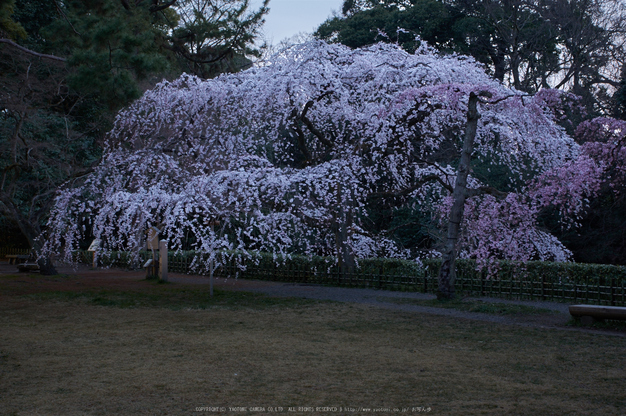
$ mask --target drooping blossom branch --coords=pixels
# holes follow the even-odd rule
[[[379,203],[414,204],[436,216],[445,202],[457,172],[456,167],[471,91],[486,91],[493,97],[480,106],[481,119],[477,122],[473,158],[486,165],[506,167],[508,192],[504,194],[469,171],[467,217],[461,225],[460,252],[469,257],[529,259],[538,256],[567,259],[562,243],[536,228],[536,213],[540,205],[559,203],[568,197],[581,198],[593,191],[598,170],[582,157],[580,147],[556,122],[557,115],[546,107],[547,97],[527,97],[492,80],[472,58],[438,54],[425,44],[413,55],[386,43],[358,50],[316,41],[285,49],[264,66],[206,81],[189,75],[160,84],[118,115],[109,137],[102,163],[77,186],[70,184],[59,193],[49,224],[48,251],[62,252],[67,260],[83,239],[91,236],[102,239],[104,249],[140,251],[145,228],[159,224],[174,250],[189,247],[202,251],[264,250],[279,253],[405,257],[414,256],[382,229],[374,229],[369,216]],[[559,189],[572,179],[574,166],[585,167],[591,186],[567,190]],[[563,215],[575,215],[580,204],[573,202],[563,208]],[[489,212],[489,220],[501,225],[490,228],[483,213]]]

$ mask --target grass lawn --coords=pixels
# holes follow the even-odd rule
[[[378,309],[370,306],[291,299],[277,299],[255,294],[217,290],[215,298],[209,300],[206,286],[187,286],[141,281],[121,287],[82,287],[79,278],[6,276],[0,278],[0,415],[176,415],[218,413],[239,414],[374,414],[412,414],[425,413],[443,415],[622,415],[626,410],[626,338],[560,330],[536,329]]]
[[[551,314],[555,313],[553,310],[533,307],[522,305],[493,302],[488,302],[472,299],[459,299],[443,301],[435,299],[423,300],[387,297],[381,296],[379,300],[401,304],[411,304],[423,306],[446,308],[470,312],[475,312],[499,315],[509,315],[526,314],[530,315],[547,314]]]

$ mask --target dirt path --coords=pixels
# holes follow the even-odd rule
[[[540,328],[551,328],[570,331],[626,336],[626,331],[592,329],[576,327],[568,325],[571,318],[568,311],[568,304],[553,302],[521,301],[491,298],[469,298],[491,303],[503,303],[521,305],[554,311],[553,313],[535,314],[498,315],[419,305],[410,303],[414,301],[435,299],[435,295],[412,292],[399,292],[371,289],[345,288],[306,284],[236,279],[215,278],[214,285],[217,289],[256,292],[279,297],[296,297],[320,300],[365,304],[381,308],[421,314],[438,315],[493,323]],[[121,290],[128,289],[136,289],[146,283],[144,271],[128,271],[116,269],[91,269],[87,266],[81,265],[77,270],[67,266],[59,268],[59,272],[74,277],[80,277],[80,280],[73,279],[65,283],[58,281],[47,285],[47,290],[77,290],[77,284],[84,290],[105,286]],[[178,284],[209,285],[209,277],[170,273],[168,281]],[[0,262],[0,274],[16,274],[15,267]],[[24,273],[25,278],[22,283],[27,284],[31,279]],[[32,286],[32,290],[36,291],[37,287]]]

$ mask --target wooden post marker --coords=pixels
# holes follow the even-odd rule
[[[159,248],[159,242],[158,238],[161,231],[157,228],[155,227],[150,227],[146,232],[146,245],[148,250],[158,250]]]
[[[146,230],[146,248],[152,252],[152,260],[149,260],[143,265],[146,270],[146,278],[155,278],[160,275],[158,271],[159,263],[157,257],[157,252],[159,249],[159,235],[161,231],[156,227],[153,226]]]
[[[159,280],[167,282],[168,280],[168,249],[166,240],[159,240]]]
[[[96,263],[96,259],[95,252],[100,249],[101,241],[100,239],[94,239],[90,245],[87,251],[92,253],[92,267],[96,269],[97,264]]]
[[[214,268],[215,270],[214,263],[214,259],[212,259],[209,266],[210,274],[210,297],[213,297],[214,275]]]

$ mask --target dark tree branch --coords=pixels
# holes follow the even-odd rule
[[[476,189],[467,189],[466,196],[468,198],[481,195],[488,194],[492,195],[498,199],[502,199],[506,198],[507,194],[506,192],[503,192],[489,186],[482,186]]]
[[[153,0],[153,4],[149,9],[151,13],[155,13],[166,9],[174,5],[177,1],[178,0],[172,0],[168,2],[159,5],[157,0]]]
[[[294,124],[292,128],[296,133],[297,135],[297,139],[298,147],[304,156],[308,164],[312,160],[312,156],[306,145],[306,142],[304,133],[300,127],[297,123],[294,123]]]
[[[413,158],[420,163],[422,163],[435,168],[445,177],[447,178],[451,175],[444,170],[436,163],[420,158]],[[452,192],[452,185],[447,182],[441,182],[445,189],[450,190],[448,191]]]
[[[313,134],[319,139],[321,143],[327,147],[332,148],[334,145],[331,141],[326,138],[313,124],[306,116],[302,115],[301,119],[307,127],[311,132]]]
[[[200,58],[196,57],[200,55],[200,53],[195,54],[189,53],[187,49],[183,46],[177,40],[185,38],[180,36],[178,39],[171,39],[174,46],[163,45],[164,48],[170,50],[175,53],[179,54],[185,59],[196,64],[209,64],[221,61],[229,55],[233,53],[233,49],[230,46],[224,49],[222,52],[218,53],[216,57],[208,59]]]
[[[81,34],[76,30],[71,22],[68,18],[66,14],[63,10],[63,8],[59,5],[58,1],[55,0],[55,4],[58,12],[69,25],[72,29],[74,33],[80,36]],[[121,0],[123,1],[125,0]]]
[[[411,186],[402,190],[394,192],[393,191],[385,192],[379,192],[370,194],[369,198],[373,199],[376,198],[380,198],[401,197],[406,196],[423,186],[425,183],[433,181],[439,182],[443,187],[453,193],[453,188],[440,177],[440,176],[433,174],[422,177],[418,182],[417,182]]]
[[[311,100],[306,103],[302,112],[300,118],[311,132],[319,139],[321,143],[330,148],[334,147],[334,143],[326,138],[323,133],[319,131],[307,117],[306,115],[309,110],[315,102],[319,102],[325,97],[332,94],[332,91],[327,91],[315,100]]]
[[[28,54],[41,58],[59,61],[66,62],[66,59],[52,55],[39,53],[19,45],[16,43],[8,39],[0,38],[0,43],[5,43],[10,45]]]
[[[0,192],[4,190],[5,185],[8,173],[12,170],[14,169],[18,169],[22,166],[21,165],[17,163],[13,163],[3,169],[2,181],[0,184]]]

